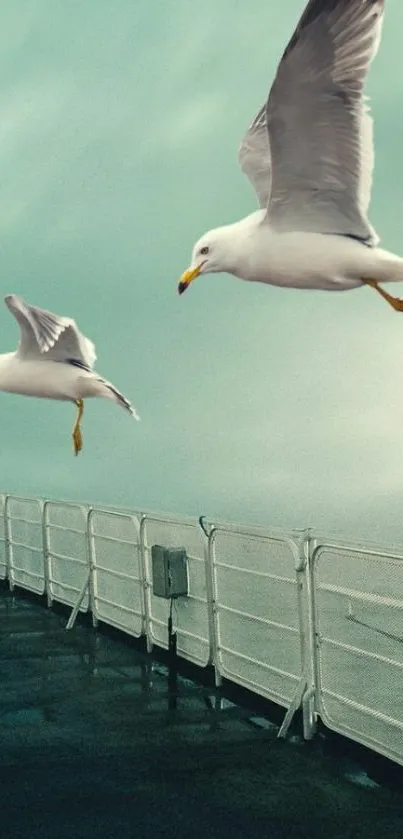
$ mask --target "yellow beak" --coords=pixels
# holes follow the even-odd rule
[[[180,281],[178,285],[178,293],[181,294],[185,291],[193,280],[200,275],[202,265],[201,264],[193,268],[191,268],[185,271],[181,277]]]

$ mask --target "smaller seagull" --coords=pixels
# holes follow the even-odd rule
[[[379,240],[368,219],[374,157],[372,137],[372,121],[363,91],[370,63],[379,47],[385,0],[309,0],[281,60],[268,98],[255,117],[242,142],[239,153],[240,166],[255,188],[260,209],[240,221],[208,232],[194,246],[190,268],[182,276],[177,289],[181,295],[199,274],[225,271],[245,280],[298,289],[349,290],[367,285],[373,288],[397,311],[403,311],[403,301],[387,293],[378,283],[403,281],[403,258],[378,247]]]
[[[57,315],[50,312],[27,304],[18,295],[10,295],[5,298],[5,302],[20,326],[21,334],[19,346],[15,352],[0,354],[0,391],[43,398],[75,402],[78,411],[72,434],[74,454],[76,455],[82,450],[83,444],[80,422],[84,411],[84,398],[93,397],[103,397],[112,399],[128,411],[136,420],[140,419],[128,400],[109,382],[92,370],[96,357],[95,345],[80,332],[73,319]]]

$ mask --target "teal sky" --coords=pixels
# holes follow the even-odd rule
[[[70,450],[74,406],[0,394],[0,460],[2,489],[16,493],[82,500],[275,525],[315,526],[325,532],[392,540],[403,539],[403,316],[393,312],[370,288],[342,294],[274,289],[216,274],[199,279],[181,299],[176,292],[177,277],[188,264],[194,241],[207,229],[239,218],[256,209],[254,193],[237,166],[237,149],[242,135],[266,95],[280,56],[304,5],[302,0],[234,4],[233,0],[171,0],[10,0],[2,5],[0,35],[0,236],[3,294],[18,293],[31,303],[75,318],[81,329],[97,343],[97,369],[132,399],[143,421],[137,425],[111,402],[88,400],[83,424],[85,452],[75,459]],[[401,0],[388,0],[382,43],[368,83],[375,121],[376,162],[371,217],[385,247],[403,255],[403,82],[401,46],[403,7]],[[2,316],[2,352],[14,349],[19,333],[5,306]]]

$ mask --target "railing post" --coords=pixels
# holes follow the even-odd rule
[[[152,653],[153,645],[151,634],[151,618],[150,599],[151,581],[149,577],[149,564],[147,560],[146,531],[146,522],[147,518],[145,514],[141,515],[139,535],[140,543],[141,573],[143,584],[143,592],[145,615],[145,629],[147,648],[147,652]]]
[[[3,525],[3,540],[4,562],[4,579],[7,580],[8,573],[7,562],[7,557],[6,534],[5,511],[5,506],[7,495],[3,493],[2,495],[3,501],[2,511]]]
[[[316,715],[314,709],[315,690],[313,633],[310,591],[310,571],[309,567],[311,536],[311,529],[307,529],[300,536],[298,543],[298,557],[296,561],[296,572],[301,652],[302,672],[306,683],[301,699],[304,739],[309,740],[314,736],[316,729]]]
[[[50,557],[49,534],[48,512],[49,500],[47,499],[43,502],[42,515],[42,528],[43,550],[44,558],[45,580],[45,585],[48,608],[51,608],[53,600],[51,590],[51,561]]]
[[[44,592],[46,595],[47,601],[48,603],[48,572],[46,554],[45,530],[44,523],[44,513],[46,501],[47,500],[39,499],[40,509],[40,514],[42,537],[42,553],[43,565],[44,587]]]
[[[138,569],[140,580],[140,597],[141,619],[141,635],[144,635],[146,631],[146,606],[145,602],[144,573],[144,568],[141,541],[141,526],[138,516],[130,515],[135,529],[137,538],[136,551],[136,557],[138,565]],[[140,517],[140,521],[141,523],[142,517]]]
[[[303,699],[303,709],[304,735],[306,739],[310,739],[316,734],[318,713],[317,712],[317,691],[318,687],[317,674],[317,633],[316,618],[314,604],[314,590],[315,582],[313,570],[316,541],[313,537],[311,528],[307,533],[307,553],[306,582],[308,599],[307,618],[308,623],[307,628],[307,653],[309,660],[309,680],[307,692]]]
[[[216,528],[211,526],[207,542],[206,551],[207,564],[206,562],[208,581],[207,591],[208,601],[209,625],[211,635],[212,657],[212,661],[214,668],[216,687],[220,687],[222,683],[222,678],[219,668],[219,639],[217,607],[217,602],[218,596],[215,563],[215,536]]]
[[[199,516],[199,523],[204,535],[203,545],[205,565],[206,593],[209,640],[209,663],[215,667],[216,650],[215,635],[214,610],[213,582],[212,575],[212,570],[210,552],[210,535],[214,529],[210,524],[206,525],[204,522],[204,516]]]
[[[12,498],[8,493],[5,497],[4,506],[4,517],[5,539],[5,546],[6,562],[7,574],[10,590],[13,591],[14,587],[12,560],[12,537],[11,518],[9,512],[9,503]]]
[[[318,625],[316,597],[317,599],[316,580],[316,573],[317,555],[319,547],[317,540],[311,540],[309,551],[309,561],[308,565],[309,573],[310,615],[311,617],[311,653],[314,689],[313,693],[314,713],[316,718],[320,704],[321,679],[320,672],[320,664],[318,650],[318,646],[320,643],[320,635]]]
[[[87,547],[89,570],[89,606],[92,618],[92,624],[95,629],[98,624],[97,611],[96,605],[97,597],[96,561],[96,554],[94,540],[94,536],[92,524],[94,509],[93,507],[89,507],[86,513],[86,531]]]
[[[298,708],[302,708],[304,738],[308,740],[313,738],[316,728],[316,715],[314,710],[315,694],[315,684],[313,650],[313,634],[309,567],[311,530],[308,529],[298,535],[297,543],[290,539],[290,546],[294,555],[296,579],[301,663],[301,677],[294,695],[277,736],[283,739],[286,735],[294,715]]]

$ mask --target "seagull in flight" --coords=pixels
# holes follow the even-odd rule
[[[226,272],[245,280],[298,289],[350,290],[365,285],[372,286],[396,311],[403,311],[403,302],[381,288],[380,283],[403,280],[403,259],[378,247],[379,239],[367,216],[370,199],[374,158],[371,115],[364,94],[364,86],[370,63],[379,46],[385,0],[309,0],[295,31],[283,55],[267,100],[254,119],[239,148],[239,164],[255,188],[260,209],[240,221],[212,230],[201,237],[194,247],[190,266],[181,277],[178,290],[181,295],[199,274]]]
[[[93,397],[103,397],[111,399],[129,412],[135,419],[139,419],[135,411],[127,399],[110,383],[93,370],[96,354],[94,344],[81,333],[73,320],[27,304],[17,295],[13,294],[5,297],[5,303],[18,322],[21,333],[19,346],[15,352],[0,354],[0,390],[23,395],[75,402],[78,410],[72,433],[74,454],[77,455],[82,449],[83,443],[80,423],[84,409],[84,398]]]

